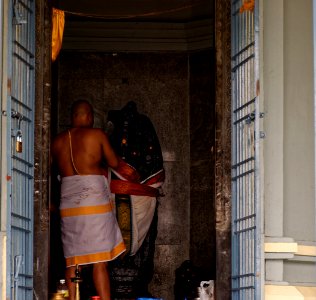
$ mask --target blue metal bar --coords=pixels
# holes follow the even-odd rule
[[[16,168],[12,168],[12,170],[28,178],[29,179],[33,179],[33,176],[20,170]]]
[[[24,227],[20,227],[13,225],[11,225],[11,228],[15,229],[15,230],[27,233],[31,233],[31,230],[25,229]]]
[[[11,215],[16,218],[25,220],[26,221],[32,221],[32,219],[23,215],[18,214],[14,213],[11,214]]]
[[[12,21],[10,46],[15,51],[9,51],[12,56],[9,60],[11,64],[12,79],[11,92],[12,97],[8,101],[10,107],[7,111],[13,109],[23,117],[23,121],[19,123],[17,119],[10,120],[10,135],[11,133],[11,128],[16,129],[19,125],[23,135],[23,153],[16,153],[14,148],[10,149],[11,157],[10,161],[12,177],[12,194],[11,208],[9,209],[11,221],[10,235],[11,237],[9,258],[21,257],[24,260],[17,271],[14,267],[14,261],[11,262],[10,279],[14,281],[14,288],[11,294],[11,298],[24,300],[33,299],[33,229],[33,221],[34,217],[33,206],[33,187],[34,183],[33,178],[34,171],[33,167],[34,163],[34,102],[35,104],[34,91],[35,84],[34,77],[35,21],[35,1],[30,1],[26,2],[18,1],[18,5],[17,9],[22,12],[22,17],[26,22],[18,25]],[[13,135],[10,145],[14,146],[15,142],[15,138]],[[27,277],[20,274],[28,274]],[[13,2],[12,4],[11,14],[13,7]]]
[[[8,11],[8,19],[5,21],[8,23],[7,40],[7,51],[8,55],[7,60],[7,78],[12,78],[13,69],[12,48],[12,37],[13,33],[12,26],[8,26],[11,24],[13,17],[13,11],[11,7]],[[12,185],[7,183],[7,194],[6,196],[8,200],[7,203],[7,224],[8,222],[7,231],[7,242],[6,257],[10,258],[12,254],[11,251],[12,247],[11,247],[13,239],[12,235],[12,231],[10,226],[11,218],[12,201],[10,201],[12,196]],[[12,162],[10,158],[11,150],[11,142],[10,144],[11,136],[11,121],[10,117],[7,117],[6,124],[7,129],[6,139],[7,167],[7,173],[12,179],[12,169],[11,171]],[[12,282],[11,279],[11,275],[13,271],[13,265],[9,258],[6,263],[6,275],[7,279],[6,290],[6,294],[8,298],[11,298],[11,286]],[[6,101],[6,111],[9,112],[11,111],[11,105],[10,96],[8,93]],[[9,4],[12,8],[12,3],[10,0]],[[11,86],[13,87],[14,82]],[[3,1],[0,2],[3,3]]]
[[[238,218],[233,221],[236,223],[242,221],[244,221],[248,219],[250,219],[256,217],[256,214],[250,214],[252,215],[243,216],[245,217]]]
[[[237,113],[238,111],[242,110],[252,104],[255,103],[256,99],[257,98],[254,98],[252,99],[239,107],[233,111],[233,113]]]
[[[232,68],[232,72],[236,72],[237,69],[244,65],[250,60],[254,58],[256,56],[253,54],[249,56],[244,59]]]
[[[254,278],[255,274],[253,273],[249,273],[245,274],[241,274],[236,276],[232,276],[232,279],[237,279],[245,277],[249,277],[253,276]]]
[[[264,275],[262,263],[263,255],[263,249],[262,244],[263,240],[262,233],[262,218],[263,212],[261,200],[260,170],[260,138],[255,139],[256,159],[255,167],[257,171],[255,174],[254,201],[254,210],[257,216],[256,219],[256,225],[257,229],[255,233],[254,246],[254,265],[256,276],[255,284],[256,288],[255,293],[255,300],[259,300],[263,298],[263,293]],[[253,89],[258,99],[256,103],[256,113],[255,132],[260,133],[260,96],[257,90],[257,82],[259,82],[260,75],[259,64],[259,25],[259,1],[261,0],[256,0],[254,15],[254,34],[256,43],[255,44],[255,55],[256,57],[254,69],[255,77],[255,81]]]
[[[248,115],[245,115],[239,118],[235,121],[234,120],[233,125],[238,125],[236,124],[243,122],[241,121],[245,121],[249,119],[250,121],[248,122],[251,122],[251,119],[250,114],[246,114]]]
[[[256,245],[257,231],[261,229],[258,220],[258,213],[256,203],[258,201],[257,179],[258,168],[257,159],[258,161],[259,146],[256,142],[256,134],[259,121],[259,110],[258,103],[259,99],[256,94],[256,88],[258,55],[256,51],[258,43],[257,37],[255,33],[255,21],[258,15],[254,16],[253,12],[248,12],[240,13],[239,10],[244,1],[232,1],[232,35],[232,53],[231,57],[232,63],[231,73],[232,77],[232,299],[245,300],[258,300],[257,295],[257,277],[252,275],[257,273],[257,263],[258,255],[256,251]]]
[[[232,181],[235,181],[240,178],[255,172],[255,169],[250,169],[252,170],[245,171],[245,172],[233,177],[232,176]]]
[[[20,0],[18,0],[18,3],[25,9],[30,13],[33,13],[33,10],[26,4],[22,1]]]
[[[17,155],[12,155],[12,158],[22,163],[28,167],[33,168],[33,164],[28,161],[25,160],[21,158],[16,156]]]
[[[233,165],[232,164],[232,169],[235,169],[244,164],[246,164],[255,160],[255,157],[250,157],[240,162]]]
[[[18,286],[19,289],[21,289],[33,291],[33,286]],[[20,277],[20,274],[19,275]]]
[[[34,54],[28,49],[19,42],[20,41],[14,40],[13,42],[18,48],[23,50],[25,54],[26,52],[27,56],[28,54],[30,58],[34,58]]]
[[[240,233],[249,232],[247,231],[252,231],[257,228],[255,227],[257,226],[251,226],[253,227],[249,227],[234,231],[233,234],[238,235]]]
[[[233,288],[232,291],[239,291],[247,289],[255,289],[255,286],[254,285],[251,285],[247,286],[242,286],[238,288]]]
[[[239,51],[230,58],[234,61],[235,60],[245,52],[250,48],[255,45],[254,41],[252,42]]]
[[[19,54],[15,53],[13,53],[14,56],[20,60],[32,70],[34,69],[34,66],[21,56]]]

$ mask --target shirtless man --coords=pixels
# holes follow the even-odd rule
[[[75,300],[75,284],[71,282],[71,278],[75,276],[76,265],[93,264],[93,278],[96,290],[102,300],[110,300],[110,285],[107,261],[114,259],[126,250],[109,198],[110,194],[104,168],[105,164],[114,169],[118,166],[118,159],[109,142],[107,135],[100,129],[92,128],[94,120],[93,109],[89,102],[80,99],[73,104],[71,114],[71,129],[59,134],[52,143],[52,160],[57,165],[61,179],[61,202],[60,206],[63,249],[66,260],[66,270],[65,275],[71,300]]]

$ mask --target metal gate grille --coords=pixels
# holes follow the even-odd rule
[[[256,94],[256,86],[258,71],[257,39],[256,30],[258,23],[258,0],[255,10],[242,10],[243,4],[252,2],[247,0],[232,0],[232,126],[232,300],[248,300],[260,299],[260,281],[258,277],[260,273],[260,226],[259,188],[258,165],[259,153],[258,149],[259,131],[259,100]]]
[[[12,176],[10,215],[10,252],[11,298],[20,300],[29,299],[33,299],[33,189],[34,133],[34,65],[35,31],[35,4],[33,0],[15,0],[12,4],[13,15],[12,16],[11,47],[12,51],[11,70],[11,94],[9,98],[8,109],[8,114],[11,113],[11,148],[9,153],[11,153],[11,178]],[[17,140],[22,138],[22,152],[17,151]]]

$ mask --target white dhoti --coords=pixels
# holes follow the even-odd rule
[[[135,255],[141,246],[147,234],[153,219],[156,207],[157,199],[159,195],[159,189],[163,184],[165,177],[165,172],[163,169],[159,171],[143,181],[138,183],[128,181],[129,175],[126,176],[127,172],[125,172],[124,168],[130,168],[125,164],[121,163],[121,167],[116,170],[112,170],[120,180],[111,180],[111,190],[113,193],[130,195],[131,203],[130,214],[131,226],[130,231],[132,232],[128,236],[124,236],[127,245],[130,244],[130,255]],[[123,223],[126,223],[126,215],[121,217],[123,219]],[[118,217],[120,218],[120,211],[118,211]],[[123,214],[126,214],[125,210]]]
[[[62,178],[60,211],[61,217],[61,226],[63,249],[67,267],[94,263],[113,260],[123,252],[126,251],[121,232],[118,226],[115,214],[110,198],[110,192],[107,178],[102,175],[75,175]]]

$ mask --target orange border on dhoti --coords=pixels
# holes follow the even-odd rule
[[[65,208],[60,210],[60,215],[62,218],[65,217],[81,216],[84,215],[101,214],[106,213],[112,211],[113,207],[110,203],[108,204],[93,206],[85,206],[81,207]]]
[[[122,242],[119,244],[109,252],[104,252],[89,254],[82,255],[71,257],[67,257],[66,260],[66,266],[68,267],[78,265],[76,264],[81,265],[100,262],[113,260],[115,258],[119,255],[126,250],[126,248],[124,242]]]

